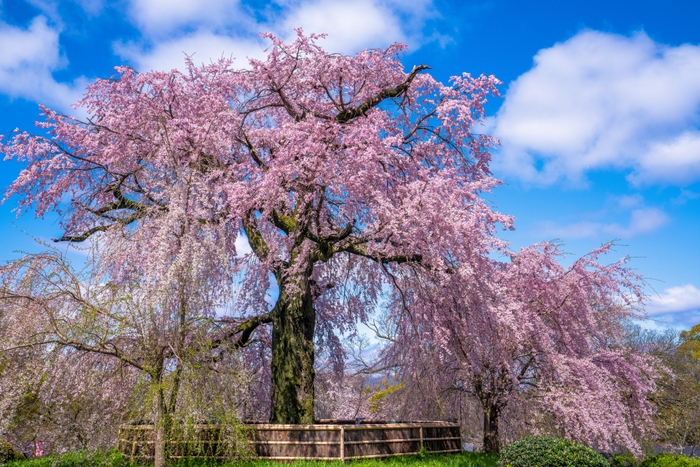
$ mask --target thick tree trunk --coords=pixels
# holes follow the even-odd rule
[[[272,378],[272,394],[270,422],[282,424],[312,424],[314,420],[314,346],[315,312],[312,301],[310,274],[310,266],[308,273],[295,280],[293,289],[287,282],[281,281],[279,299],[273,311],[272,352],[271,368]]]
[[[489,401],[483,401],[482,404],[484,417],[483,422],[483,449],[485,453],[492,454],[498,453],[500,449],[500,445],[498,427],[498,418],[500,411],[497,405]]]

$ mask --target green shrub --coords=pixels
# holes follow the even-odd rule
[[[700,459],[692,458],[682,455],[658,454],[657,455],[653,455],[646,458],[639,464],[639,467],[700,467]]]
[[[7,441],[3,439],[0,439],[0,464],[3,464],[7,462],[20,459],[24,457],[22,454],[15,450],[11,444]]]
[[[610,461],[611,467],[638,467],[639,462],[633,455],[629,454],[621,454],[613,455]]]
[[[565,439],[542,437],[527,437],[509,444],[502,450],[499,467],[610,467],[608,461],[600,454],[585,446]]]

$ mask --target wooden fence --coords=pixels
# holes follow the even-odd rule
[[[422,449],[432,453],[452,453],[461,451],[461,435],[459,425],[444,422],[358,423],[345,423],[339,421],[335,423],[307,425],[279,425],[263,423],[248,424],[244,429],[248,443],[258,457],[273,460],[313,459],[318,460],[346,460],[416,454]],[[171,441],[171,458],[194,457],[219,458],[227,457],[221,450],[221,431],[218,425],[196,425],[195,430],[196,436],[191,441]],[[119,449],[130,461],[153,458],[153,425],[123,425],[119,432]]]

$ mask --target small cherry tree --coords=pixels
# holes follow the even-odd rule
[[[498,83],[493,77],[455,76],[447,86],[434,80],[421,65],[405,73],[399,59],[405,47],[396,44],[385,50],[365,50],[351,57],[327,53],[316,44],[318,37],[300,34],[290,45],[268,34],[272,46],[265,61],[251,60],[249,70],[237,70],[226,60],[198,68],[188,63],[188,72],[152,72],[140,74],[122,66],[116,79],[96,81],[79,104],[89,117],[83,121],[44,108],[46,138],[19,132],[2,150],[8,157],[28,164],[6,194],[18,197],[22,209],[35,209],[38,217],[53,209],[61,214],[64,233],[58,240],[78,243],[98,234],[105,251],[105,263],[113,284],[137,275],[150,284],[170,284],[185,268],[213,293],[228,290],[234,272],[246,270],[238,304],[242,317],[216,343],[229,340],[239,347],[248,344],[259,326],[271,323],[271,421],[281,423],[314,423],[314,339],[342,360],[342,348],[337,336],[368,315],[398,270],[449,271],[456,264],[470,264],[502,245],[492,236],[496,223],[510,224],[510,219],[493,211],[479,195],[497,185],[487,170],[493,138],[474,133],[472,128],[483,116],[483,105]],[[272,276],[280,295],[270,311],[265,298]],[[245,236],[253,251],[240,259],[235,247],[238,236]]]
[[[564,268],[558,261],[562,255],[555,244],[543,243],[511,254],[511,262],[501,263],[484,258],[477,274],[464,270],[465,265],[447,274],[435,274],[430,282],[424,277],[403,277],[404,292],[395,302],[394,314],[399,321],[394,347],[387,354],[387,358],[401,356],[404,373],[416,373],[424,368],[414,367],[427,347],[444,355],[434,360],[445,369],[450,365],[454,371],[433,371],[437,378],[443,377],[442,387],[462,390],[478,399],[483,409],[483,447],[486,452],[498,452],[500,447],[499,423],[504,415],[513,430],[549,431],[610,451],[616,444],[640,454],[639,439],[651,431],[653,409],[648,400],[658,375],[656,359],[624,347],[624,322],[637,316],[644,297],[640,288],[640,278],[622,260],[607,266],[598,263],[600,256],[609,252],[611,245],[604,245]],[[522,417],[525,407],[532,417]]]
[[[149,288],[147,282],[122,282],[118,285],[105,281],[104,268],[98,263],[81,274],[74,271],[64,256],[55,250],[43,253],[27,255],[0,268],[1,355],[11,356],[28,349],[54,358],[27,358],[29,365],[54,364],[51,373],[41,370],[31,383],[51,387],[68,378],[81,389],[74,394],[55,393],[40,397],[39,387],[35,388],[37,403],[53,399],[52,406],[57,408],[52,417],[66,419],[64,414],[72,409],[70,400],[86,390],[80,386],[90,383],[91,368],[104,373],[109,367],[126,368],[126,378],[112,380],[101,389],[101,394],[91,394],[95,401],[108,396],[110,389],[122,391],[104,418],[119,422],[126,413],[125,409],[137,379],[145,380],[145,409],[141,416],[153,417],[155,428],[155,462],[158,467],[165,465],[167,443],[183,389],[188,387],[187,375],[215,364],[216,355],[212,355],[221,345],[218,328],[221,324],[215,313],[215,305],[205,293],[208,289],[183,268],[170,283],[160,282]],[[37,422],[46,427],[40,418],[47,418],[47,410],[35,410]],[[23,371],[22,377],[31,377],[31,372]],[[33,418],[24,417],[24,424]]]
[[[68,450],[103,449],[113,448],[119,424],[126,421],[134,385],[137,375],[132,369],[111,358],[97,354],[88,354],[57,346],[30,345],[7,350],[7,345],[16,341],[10,333],[0,330],[0,339],[3,343],[0,349],[0,433],[26,451],[36,439],[49,443],[50,452],[61,452]],[[31,328],[33,323],[12,319],[13,323]],[[1,315],[0,321],[6,321],[7,315]]]

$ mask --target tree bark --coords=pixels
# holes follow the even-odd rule
[[[314,345],[315,317],[310,277],[312,271],[310,261],[307,270],[295,277],[293,282],[279,281],[280,291],[279,299],[272,313],[272,357],[271,364],[272,394],[270,422],[280,424],[314,424]]]
[[[500,444],[498,428],[498,419],[500,412],[499,406],[488,400],[486,401],[482,401],[483,412],[484,416],[483,422],[483,449],[485,453],[492,454],[498,453],[500,449]]]
[[[158,386],[156,390],[155,412],[154,423],[154,467],[165,467],[167,459],[167,454],[166,450],[168,437],[167,431],[167,420],[165,396],[162,385],[162,381],[158,381]]]

